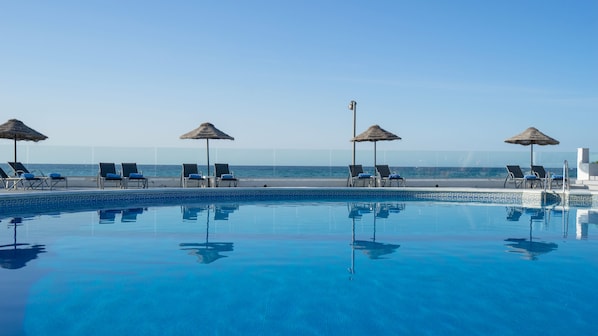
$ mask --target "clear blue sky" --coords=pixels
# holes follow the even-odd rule
[[[411,0],[365,1],[342,0],[260,1],[4,1],[0,1],[0,110],[4,120],[16,118],[50,137],[39,145],[66,146],[122,146],[197,147],[199,143],[178,137],[207,120],[234,137],[236,141],[220,141],[214,146],[228,148],[350,149],[353,130],[352,112],[347,107],[351,100],[357,100],[357,134],[374,123],[404,138],[400,141],[378,144],[378,148],[405,150],[515,150],[503,140],[532,126],[561,141],[558,151],[575,151],[579,146],[598,150],[598,0],[415,1]]]

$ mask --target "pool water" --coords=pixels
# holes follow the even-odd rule
[[[2,218],[0,236],[0,335],[321,335],[552,335],[597,333],[595,300],[598,295],[598,235],[594,213],[585,209],[530,209],[500,205],[420,202],[347,202],[225,203],[88,211]]]

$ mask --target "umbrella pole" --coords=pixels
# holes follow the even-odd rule
[[[17,160],[17,138],[15,134],[14,141],[14,161],[16,164]]]
[[[376,161],[376,151],[377,153],[376,146],[376,141],[374,141],[374,170],[375,168],[377,159]]]
[[[352,110],[353,110],[353,138],[357,137],[356,136],[356,102],[352,100],[349,108]],[[356,144],[354,140],[353,143],[352,162],[353,165],[355,165],[356,151]]]
[[[376,173],[376,166],[377,160],[376,156],[377,152],[376,146],[377,142],[375,140],[374,142],[374,173]],[[376,177],[374,184],[375,187],[377,187],[377,181],[378,181]]]
[[[530,173],[533,174],[533,142],[530,146],[531,150],[530,153]]]
[[[210,168],[209,151],[209,139],[206,139],[206,143],[207,157],[207,175],[209,179],[210,173]],[[208,183],[209,185],[209,182]]]

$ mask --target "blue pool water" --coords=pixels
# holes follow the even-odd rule
[[[586,209],[526,208],[497,205],[419,202],[290,202],[191,204],[175,206],[110,209],[1,218],[0,239],[0,335],[468,335],[540,335],[593,334],[597,332],[595,300],[598,295],[598,214]]]

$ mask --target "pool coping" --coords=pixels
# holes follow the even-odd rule
[[[560,204],[569,206],[590,207],[598,203],[598,196],[586,190],[562,192],[532,189],[457,188],[411,187],[399,188],[293,187],[266,188],[262,187],[240,187],[236,188],[161,188],[139,189],[108,189],[60,190],[37,192],[20,192],[0,194],[0,216],[6,216],[17,213],[45,213],[59,211],[75,211],[106,208],[121,208],[137,206],[151,206],[202,203],[225,202],[292,201],[314,200],[333,201],[351,200],[362,201],[390,200],[395,201],[430,201],[504,204],[531,207],[540,207],[550,204]]]

